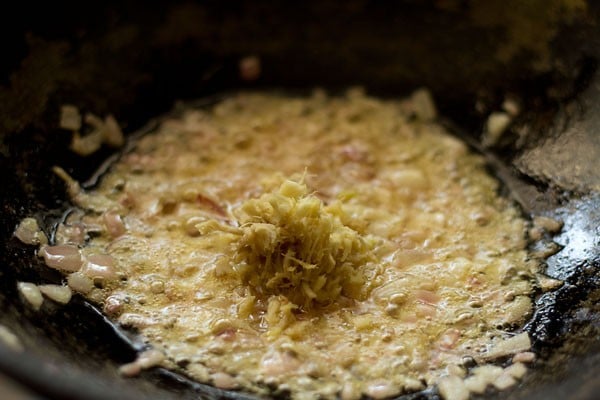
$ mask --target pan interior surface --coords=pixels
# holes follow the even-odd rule
[[[547,273],[568,283],[556,292],[537,296],[537,311],[527,326],[537,352],[542,356],[534,371],[521,386],[510,391],[489,394],[494,398],[560,398],[566,394],[592,399],[598,387],[592,372],[597,371],[598,339],[598,179],[588,167],[600,148],[593,133],[600,100],[595,83],[598,40],[593,27],[598,11],[589,3],[583,18],[561,25],[561,33],[550,41],[548,57],[559,59],[546,70],[532,66],[528,48],[504,62],[495,57],[504,37],[504,26],[472,22],[472,13],[457,6],[442,10],[432,3],[403,2],[392,9],[351,1],[344,6],[328,2],[323,5],[255,7],[245,2],[233,5],[180,3],[140,8],[136,1],[117,6],[94,4],[88,10],[75,4],[65,12],[50,8],[36,14],[55,17],[26,19],[22,8],[5,38],[10,41],[11,54],[0,96],[7,108],[1,110],[2,144],[1,149],[2,181],[2,262],[4,266],[1,282],[2,323],[20,338],[26,352],[18,355],[1,345],[0,363],[5,374],[52,398],[138,398],[148,396],[167,398],[244,398],[244,394],[198,385],[163,370],[145,371],[139,379],[125,380],[116,375],[118,365],[133,360],[141,344],[114,329],[95,309],[78,298],[67,306],[44,309],[45,319],[27,308],[18,297],[16,281],[60,282],[60,275],[44,268],[28,248],[11,237],[19,220],[29,215],[40,217],[49,232],[64,211],[63,185],[50,171],[57,159],[78,179],[85,182],[110,153],[106,148],[85,159],[68,151],[70,137],[56,127],[60,106],[68,102],[102,116],[113,112],[128,133],[135,131],[147,120],[168,110],[174,100],[206,96],[232,88],[286,87],[291,89],[319,85],[334,89],[365,82],[370,93],[395,96],[426,84],[437,98],[441,111],[477,142],[486,117],[500,106],[507,92],[521,98],[523,111],[501,143],[487,151],[489,164],[528,214],[554,217],[564,222],[563,232],[551,239],[564,248],[549,259]],[[257,53],[263,62],[263,76],[252,84],[238,78],[238,60]],[[437,393],[425,392],[410,397],[435,398]],[[395,47],[390,50],[390,38],[397,38]],[[520,131],[521,126],[531,129],[527,136]],[[314,21],[331,20],[329,25]],[[517,145],[517,137],[526,137]]]

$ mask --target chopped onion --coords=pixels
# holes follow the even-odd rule
[[[141,371],[141,368],[139,364],[134,361],[135,362],[128,363],[123,365],[119,367],[119,372],[122,376],[129,377],[133,377],[139,375]]]
[[[512,337],[508,339],[502,341],[498,343],[482,357],[486,359],[492,359],[501,357],[529,350],[531,346],[531,342],[527,332],[523,332]]]
[[[55,246],[46,246],[41,249],[40,253],[43,257],[47,266],[55,269],[73,272],[78,271],[82,265],[82,258],[78,248],[72,245],[57,245]]]
[[[524,376],[527,372],[527,368],[523,363],[517,362],[507,367],[504,372],[505,373],[517,379],[520,379],[524,377]]]
[[[264,375],[272,377],[280,376],[298,369],[301,363],[297,358],[288,352],[273,351],[268,353],[263,356],[260,362],[260,370]]]
[[[104,127],[103,132],[104,138],[104,142],[108,145],[112,147],[121,147],[124,143],[124,137],[122,131],[113,115],[108,115],[104,120]]]
[[[438,343],[441,349],[448,350],[453,349],[456,345],[461,336],[461,331],[454,328],[450,328],[441,336]]]
[[[557,233],[562,229],[563,225],[561,221],[551,218],[543,216],[536,216],[533,220],[534,227],[542,229],[550,233]]]
[[[146,317],[142,315],[134,313],[124,313],[119,317],[118,321],[122,326],[126,327],[130,327],[138,329],[145,328],[152,325],[154,325],[158,322],[156,320],[150,317]]]
[[[218,388],[228,390],[235,389],[238,385],[234,378],[230,375],[226,373],[222,372],[217,372],[213,374],[212,373],[211,378],[214,386]]]
[[[387,380],[378,380],[371,383],[366,387],[365,392],[366,394],[374,399],[381,399],[390,397],[394,395],[397,395],[400,389]]]
[[[89,293],[94,287],[93,282],[91,279],[80,272],[76,272],[71,274],[67,277],[67,282],[69,287],[73,290],[80,293],[85,294]]]
[[[339,396],[341,400],[357,400],[361,398],[361,391],[351,382],[346,382],[343,386]]]
[[[536,280],[538,285],[543,292],[545,292],[556,289],[563,285],[564,281],[552,278],[546,275],[539,273],[541,274],[536,274]]]
[[[102,255],[98,254],[87,257],[87,261],[82,271],[84,275],[92,279],[97,278],[101,278],[105,280],[113,280],[117,278],[115,267],[114,258],[109,255]]]
[[[467,400],[469,397],[469,391],[465,385],[462,379],[456,376],[450,375],[442,378],[438,384],[439,391],[442,397],[446,400]]]
[[[502,112],[492,112],[489,116],[486,122],[485,132],[482,137],[482,143],[484,147],[489,147],[493,146],[498,143],[502,135],[506,130],[510,124],[512,119],[510,115],[506,113]]]
[[[441,298],[439,295],[432,291],[428,290],[419,289],[413,291],[413,294],[417,301],[426,304],[433,305],[437,304],[440,300]]]
[[[470,392],[478,394],[483,394],[488,386],[488,382],[484,376],[478,375],[468,376],[464,381],[465,386]]]
[[[41,293],[50,299],[58,303],[63,304],[67,304],[70,300],[72,296],[72,290],[67,286],[56,285],[50,284],[45,285],[37,285]]]
[[[103,217],[104,223],[108,232],[111,237],[116,238],[124,234],[125,232],[125,227],[120,215],[114,212],[110,211],[104,214]]]
[[[156,281],[151,282],[150,287],[151,292],[154,294],[158,294],[163,293],[165,289],[165,285],[163,281],[159,280],[154,280]]]
[[[502,373],[493,383],[494,387],[495,387],[499,390],[504,390],[515,385],[517,382],[515,378],[510,375],[506,373]]]
[[[143,352],[138,355],[137,361],[143,369],[150,368],[159,364],[163,361],[165,357],[163,353],[159,351],[154,349],[150,349]]]
[[[40,228],[35,218],[28,217],[23,219],[15,230],[14,235],[22,242],[26,244],[33,245],[44,245],[48,243],[47,237],[44,233]]]
[[[39,288],[35,284],[26,282],[19,282],[17,285],[19,291],[22,295],[25,300],[31,305],[33,309],[37,311],[41,306],[43,302],[43,297]]]
[[[478,394],[483,394],[485,391],[487,386],[493,383],[502,375],[504,370],[501,367],[493,365],[484,365],[476,367],[472,371],[473,376],[470,376],[463,381],[467,389],[472,392]]]
[[[123,303],[122,299],[117,296],[109,296],[105,301],[104,307],[103,309],[106,314],[111,315],[116,315],[120,314],[123,308]]]
[[[513,356],[512,361],[514,363],[530,363],[534,361],[535,361],[536,357],[535,353],[527,351],[526,352],[522,352],[518,353]]]
[[[154,349],[150,349],[139,354],[137,358],[133,362],[126,364],[122,365],[119,369],[119,371],[122,375],[130,377],[139,374],[141,370],[151,368],[158,365],[163,361],[165,357],[163,353],[159,351]]]
[[[14,351],[19,352],[23,351],[23,346],[18,336],[13,333],[9,328],[1,324],[0,325],[0,341],[7,347]]]
[[[83,224],[77,223],[72,225],[62,224],[59,225],[55,233],[55,240],[57,244],[64,244],[83,245],[85,242],[86,233]]]

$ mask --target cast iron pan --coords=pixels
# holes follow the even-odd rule
[[[22,396],[67,399],[152,399],[243,398],[252,397],[238,392],[224,392],[161,369],[150,370],[133,379],[120,378],[116,366],[133,359],[139,346],[134,335],[117,330],[78,295],[64,308],[45,302],[41,312],[30,311],[17,296],[16,281],[60,282],[60,275],[41,266],[30,248],[11,237],[16,224],[24,216],[37,216],[49,231],[66,209],[64,186],[49,170],[57,163],[82,182],[87,180],[110,153],[106,148],[85,159],[68,151],[69,134],[57,128],[60,105],[68,102],[99,115],[114,113],[128,134],[140,129],[148,120],[171,109],[176,100],[190,100],[242,88],[282,88],[301,92],[318,85],[335,92],[351,84],[364,84],[370,93],[391,97],[401,96],[418,86],[430,87],[453,132],[476,146],[486,115],[498,109],[507,93],[521,100],[523,112],[497,146],[486,152],[491,170],[504,181],[504,194],[514,197],[526,214],[555,216],[565,222],[561,234],[544,239],[558,243],[563,249],[547,260],[547,273],[566,282],[558,291],[536,295],[536,312],[526,326],[540,355],[534,369],[518,387],[499,393],[490,391],[485,398],[592,399],[600,389],[600,348],[599,271],[600,181],[597,161],[600,154],[600,78],[596,70],[600,50],[599,11],[593,4],[571,15],[559,6],[570,1],[403,1],[392,4],[354,0],[309,2],[299,5],[283,2],[173,2],[148,5],[140,2],[48,2],[33,5],[26,2],[15,3],[1,25],[0,100],[0,214],[0,322],[19,336],[26,350],[17,354],[0,343],[0,382],[12,382]],[[262,58],[261,79],[248,83],[238,77],[238,59],[253,54]],[[439,398],[431,389],[402,398]],[[533,39],[506,46],[527,31]],[[508,10],[522,16],[520,25]]]

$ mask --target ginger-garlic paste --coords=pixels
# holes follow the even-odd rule
[[[353,90],[344,97],[329,97],[318,90],[310,97],[291,97],[269,93],[237,93],[209,108],[188,110],[162,122],[155,132],[143,136],[111,167],[94,190],[84,191],[61,171],[77,209],[57,228],[55,245],[42,248],[41,254],[57,269],[56,253],[70,257],[64,268],[70,287],[102,306],[106,314],[125,327],[133,327],[156,350],[166,355],[154,362],[218,387],[266,394],[290,392],[293,398],[358,398],[363,394],[380,399],[440,383],[440,392],[447,398],[461,398],[493,382],[492,375],[507,384],[522,376],[523,363],[510,372],[478,373],[467,378],[466,359],[484,365],[491,359],[511,354],[511,329],[520,326],[531,311],[532,278],[538,266],[526,253],[526,223],[511,202],[497,194],[499,182],[486,171],[484,161],[434,121],[435,110],[426,91],[404,101],[379,100]],[[516,351],[528,351],[529,338],[523,333]],[[82,259],[70,254],[76,246]]]

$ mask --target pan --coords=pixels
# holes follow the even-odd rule
[[[133,333],[117,329],[93,306],[77,296],[66,306],[45,305],[41,312],[33,312],[18,299],[17,281],[60,282],[60,275],[41,266],[32,249],[12,237],[18,221],[27,216],[37,216],[49,233],[67,209],[63,184],[50,171],[57,163],[81,182],[88,180],[111,153],[107,148],[85,158],[68,151],[70,137],[58,128],[59,106],[67,103],[100,115],[114,114],[127,134],[142,130],[148,120],[171,109],[176,101],[197,99],[236,89],[281,88],[298,92],[318,86],[334,92],[355,84],[364,85],[371,94],[396,98],[421,85],[433,91],[446,124],[455,134],[483,152],[492,171],[502,180],[504,194],[513,197],[527,216],[545,215],[564,222],[563,231],[546,240],[556,243],[561,250],[546,260],[545,273],[566,283],[556,291],[536,294],[535,312],[525,327],[539,356],[531,373],[518,386],[503,392],[487,392],[485,398],[593,399],[600,388],[600,312],[597,301],[600,296],[600,173],[596,166],[600,153],[600,75],[596,72],[600,54],[599,7],[591,1],[404,1],[392,3],[354,0],[301,3],[267,2],[172,1],[149,5],[141,2],[65,2],[42,4],[16,3],[3,25],[0,94],[0,188],[0,263],[0,324],[19,338],[19,350],[0,342],[0,382],[6,398],[119,399],[253,398],[245,393],[222,391],[159,368],[143,372],[137,379],[120,378],[117,366],[133,360],[141,345]],[[487,116],[501,107],[506,98],[516,99],[522,111],[506,133],[492,147],[482,148],[480,138]],[[240,72],[240,60],[250,56],[260,60],[261,72],[257,80],[247,80]],[[400,396],[407,399],[439,399],[434,387],[422,392]]]

